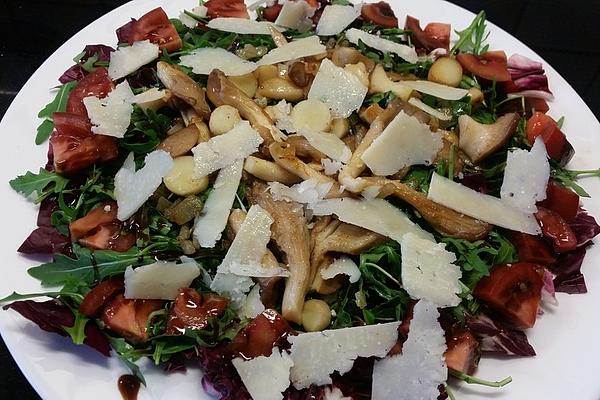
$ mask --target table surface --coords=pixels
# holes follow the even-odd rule
[[[485,9],[488,19],[518,38],[548,61],[573,87],[600,119],[600,31],[600,2],[585,0],[454,0],[450,1],[474,12]],[[66,40],[95,19],[126,2],[121,0],[89,0],[85,1],[65,0],[50,1],[28,0],[1,0],[0,35],[3,39],[0,45],[0,119],[24,83],[46,58]],[[24,400],[39,398],[22,375],[6,348],[0,339],[0,369],[2,373],[0,388],[0,398],[6,399],[13,398]],[[49,15],[53,18],[39,18]]]

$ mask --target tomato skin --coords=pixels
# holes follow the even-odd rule
[[[534,214],[541,227],[543,235],[552,242],[553,249],[557,253],[561,253],[573,250],[577,247],[577,237],[566,221],[557,213],[551,210],[542,207],[538,207],[538,211]]]
[[[89,235],[79,239],[79,243],[90,249],[99,250],[113,250],[119,252],[124,252],[130,249],[136,242],[136,235],[132,232],[124,232],[122,224],[119,220],[114,222],[106,223],[101,225],[93,232]]]
[[[579,195],[572,190],[561,185],[554,181],[549,181],[547,189],[547,195],[546,199],[540,202],[539,205],[545,208],[553,211],[561,216],[569,224],[574,221],[579,209],[580,199]]]
[[[219,316],[223,314],[229,302],[228,299],[211,293],[198,293],[194,288],[181,288],[168,315],[167,323],[166,334],[171,335],[180,335],[184,334],[186,329],[199,330],[206,328],[208,324],[209,318]]]
[[[423,48],[429,51],[439,48],[449,49],[450,35],[450,30],[451,28],[449,24],[441,23],[430,23],[423,29],[421,29],[419,20],[411,16],[406,16],[405,29],[410,30],[412,33],[411,39],[417,48]]]
[[[69,226],[70,235],[73,240],[78,240],[101,225],[115,221],[117,218],[117,207],[115,202],[107,202],[91,210],[87,215],[72,222]]]
[[[390,4],[384,1],[381,1],[377,3],[364,4],[361,10],[361,14],[362,18],[368,22],[389,28],[398,28],[398,20],[394,13],[393,9],[391,8]]]
[[[510,236],[510,242],[514,245],[518,252],[518,258],[520,262],[526,262],[544,265],[545,266],[552,266],[556,261],[556,257],[554,253],[543,239],[539,237],[519,232],[512,232]]]
[[[70,113],[88,117],[87,110],[82,100],[86,97],[91,96],[102,98],[106,97],[111,90],[115,87],[113,82],[109,76],[107,69],[102,67],[103,68],[98,68],[84,77],[75,87],[68,96],[66,111]]]
[[[263,18],[268,21],[273,22],[276,20],[280,13],[283,6],[277,3],[273,5],[265,8],[262,13]]]
[[[148,335],[146,325],[147,319],[151,313],[162,308],[163,301],[157,300],[125,299],[122,294],[117,294],[102,312],[101,318],[108,328],[133,343],[142,343],[148,341]]]
[[[118,294],[124,291],[124,281],[123,276],[114,276],[103,281],[91,290],[84,298],[79,307],[79,311],[84,315],[91,318],[97,317],[105,306]]]
[[[534,143],[536,138],[541,136],[549,156],[557,161],[562,159],[567,149],[568,149],[566,136],[558,127],[557,123],[550,117],[541,112],[535,112],[527,122],[526,127],[526,136],[528,141],[532,144]]]
[[[210,19],[220,17],[233,17],[249,19],[250,18],[247,9],[247,7],[243,0],[208,0],[204,5],[207,9],[207,17]]]
[[[471,375],[474,373],[480,358],[480,345],[477,339],[469,330],[463,329],[454,330],[446,337],[447,349],[444,355],[447,367],[460,372]]]
[[[541,298],[541,290],[543,286],[542,272],[543,268],[536,264],[524,262],[511,264],[497,265],[492,268],[489,276],[483,277],[478,283],[474,290],[473,295],[501,314],[517,328],[531,328],[535,323]]]
[[[92,126],[87,116],[64,112],[53,113],[54,128],[58,136],[67,136],[77,138],[84,138],[92,135]]]
[[[130,33],[127,38],[129,45],[137,41],[147,40],[158,45],[161,50],[165,49],[170,52],[174,52],[180,50],[182,46],[182,41],[176,29],[169,19],[164,10],[160,7],[150,11],[133,23]]]
[[[511,81],[511,77],[508,70],[506,54],[502,51],[489,51],[478,56],[473,54],[461,53],[456,56],[456,59],[465,70],[479,77],[489,80],[494,80],[498,82],[502,82]]]
[[[272,309],[267,309],[259,315],[241,332],[236,337],[230,344],[230,350],[248,359],[260,356],[267,356],[271,355],[273,346],[284,340],[286,336],[292,332],[292,330],[287,321],[278,313]]]

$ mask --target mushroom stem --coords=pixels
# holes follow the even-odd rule
[[[191,78],[175,66],[162,61],[157,62],[157,75],[160,80],[173,95],[191,106],[198,115],[204,119],[209,118],[211,110],[205,98],[205,91]]]

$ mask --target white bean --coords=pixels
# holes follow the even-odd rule
[[[331,321],[331,311],[328,304],[325,301],[317,299],[312,299],[305,302],[302,313],[302,324],[307,332],[321,331],[327,328]]]
[[[221,105],[214,110],[211,114],[209,121],[209,128],[213,136],[221,135],[231,130],[237,123],[241,121],[240,115],[238,111],[235,107],[228,105]]]
[[[194,172],[195,165],[193,156],[182,156],[173,159],[173,166],[170,172],[163,179],[164,184],[171,192],[180,196],[185,196],[197,194],[203,191],[208,187],[209,181],[208,177],[196,178]]]
[[[293,107],[291,114],[291,120],[293,121],[294,127],[298,130],[307,130],[313,132],[325,132],[331,130],[331,114],[329,108],[323,103],[317,100],[308,99],[300,102]]]

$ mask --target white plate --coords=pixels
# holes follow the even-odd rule
[[[497,379],[512,375],[513,383],[501,390],[487,390],[481,387],[464,385],[455,391],[458,399],[469,400],[485,398],[520,400],[527,399],[563,400],[569,398],[580,400],[596,400],[600,398],[600,386],[596,365],[600,357],[598,334],[600,319],[597,307],[600,302],[600,268],[596,266],[600,260],[600,247],[590,248],[583,267],[589,291],[586,295],[559,295],[560,307],[547,312],[528,333],[530,341],[538,353],[538,357],[509,360],[484,358],[476,374],[484,378]],[[34,146],[34,136],[38,124],[37,113],[51,98],[49,89],[57,85],[57,79],[72,63],[72,58],[87,44],[103,43],[113,46],[116,42],[115,29],[129,21],[130,17],[138,17],[161,4],[170,16],[177,16],[182,9],[191,7],[197,2],[190,0],[174,0],[167,2],[152,0],[137,0],[122,6],[92,23],[60,47],[31,77],[9,108],[0,125],[5,146],[0,177],[0,195],[3,200],[5,234],[0,244],[0,252],[3,256],[0,297],[17,290],[22,293],[39,291],[39,284],[27,275],[26,268],[37,262],[20,256],[15,252],[21,242],[34,228],[36,211],[32,205],[10,189],[6,182],[28,170],[36,170],[45,163],[46,145]],[[64,338],[40,330],[13,311],[0,312],[0,331],[15,360],[42,398],[50,400],[119,398],[116,379],[127,371],[114,356],[108,359],[83,346],[77,347]],[[595,154],[600,148],[600,125],[589,109],[565,80],[548,64],[544,63],[552,90],[556,97],[549,114],[556,118],[566,116],[564,129],[577,152],[572,165],[578,168],[598,168]],[[141,390],[139,399],[204,399],[198,370],[188,370],[187,374],[165,374],[149,366],[144,368],[148,387]],[[400,20],[410,13],[424,23],[432,21],[451,22],[454,28],[465,28],[473,17],[471,13],[447,2],[428,0],[407,2],[397,0],[392,2]],[[538,56],[519,41],[495,26],[489,23],[491,49],[505,49],[508,54],[517,53],[539,60]],[[596,200],[600,197],[600,181],[591,178],[582,184]],[[592,215],[600,216],[600,201],[588,200],[583,202]]]

